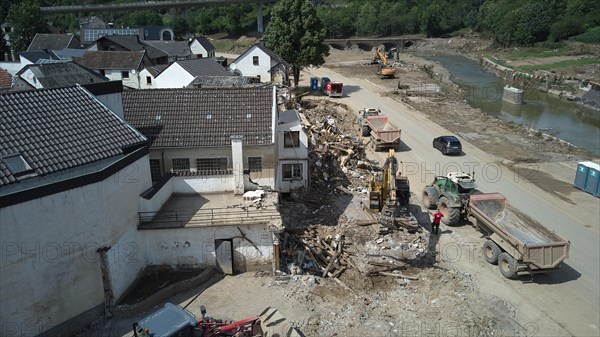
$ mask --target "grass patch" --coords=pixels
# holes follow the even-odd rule
[[[600,64],[600,57],[591,57],[575,60],[569,60],[558,62],[546,64],[532,65],[525,65],[516,68],[521,71],[540,70],[562,68],[594,64]]]
[[[579,35],[569,38],[571,39],[580,42],[598,44],[600,44],[600,26],[599,26],[587,30],[587,31]]]
[[[240,41],[228,39],[216,39],[210,41],[215,48],[217,52],[226,53],[236,49],[242,48],[246,49],[255,44],[251,41]]]
[[[557,56],[561,56],[566,55],[571,53],[571,49],[565,45],[563,45],[557,48],[534,47],[522,49],[512,52],[506,54],[505,57],[510,60],[517,60],[527,58],[539,58]]]

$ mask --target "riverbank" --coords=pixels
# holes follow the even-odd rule
[[[418,48],[412,52],[401,53],[396,80],[381,80],[376,75],[376,65],[370,65],[369,61],[372,57],[371,52],[358,49],[342,50],[331,50],[325,65],[346,76],[365,78],[381,88],[381,95],[390,97],[403,102],[429,118],[436,123],[483,150],[497,157],[499,162],[516,163],[563,162],[599,159],[598,156],[586,150],[578,148],[543,131],[532,129],[526,126],[491,116],[476,108],[471,107],[464,98],[465,92],[451,81],[450,73],[439,63],[426,60],[417,54],[433,48],[430,43],[425,50]],[[377,106],[377,102],[368,102],[368,106]],[[403,132],[418,132],[418,130],[403,130]]]

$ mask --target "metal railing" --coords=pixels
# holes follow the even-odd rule
[[[139,212],[139,228],[144,229],[174,228],[192,226],[236,225],[266,223],[271,220],[280,218],[280,214],[274,206],[257,208],[253,207],[217,208],[193,210],[168,210],[153,212]]]

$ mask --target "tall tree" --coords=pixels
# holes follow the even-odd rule
[[[9,33],[11,49],[17,51],[17,52],[26,50],[33,39],[36,33],[42,33],[46,31],[46,26],[43,15],[40,10],[40,6],[38,2],[33,0],[27,0],[14,5],[10,8],[7,19],[12,27],[12,31]]]
[[[272,10],[271,15],[270,22],[263,37],[266,46],[291,64],[294,78],[294,86],[298,85],[301,69],[307,66],[319,66],[325,63],[324,57],[329,55],[329,47],[324,43],[325,35],[325,31],[315,9],[312,5],[310,0],[284,0],[277,3]]]

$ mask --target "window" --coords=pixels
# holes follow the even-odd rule
[[[150,159],[150,166],[151,178],[153,182],[159,181],[162,177],[162,173],[161,169],[160,160],[156,159]]]
[[[190,169],[190,163],[189,158],[173,158],[172,161],[172,169],[174,173],[188,172]]]
[[[261,172],[262,170],[262,158],[260,157],[248,157],[248,168],[250,171],[251,172]]]
[[[253,56],[253,65],[258,66],[259,64],[259,57],[257,56]]]
[[[282,167],[282,171],[283,179],[286,180],[297,180],[302,179],[302,164],[297,163],[299,164],[283,164]]]
[[[129,77],[129,72],[127,71],[122,71],[121,74],[122,74],[122,78],[124,79],[128,79]]]
[[[291,147],[299,147],[299,131],[290,131],[288,132],[284,132],[284,147],[288,148]]]
[[[151,83],[152,85],[152,78],[151,76],[147,76],[146,79],[146,84],[150,85]]]
[[[2,158],[5,164],[9,168],[13,175],[18,176],[33,171],[31,167],[25,159],[20,154],[16,154]]]
[[[197,161],[197,170],[200,175],[209,175],[228,174],[227,162],[228,164],[227,158],[198,158]]]

